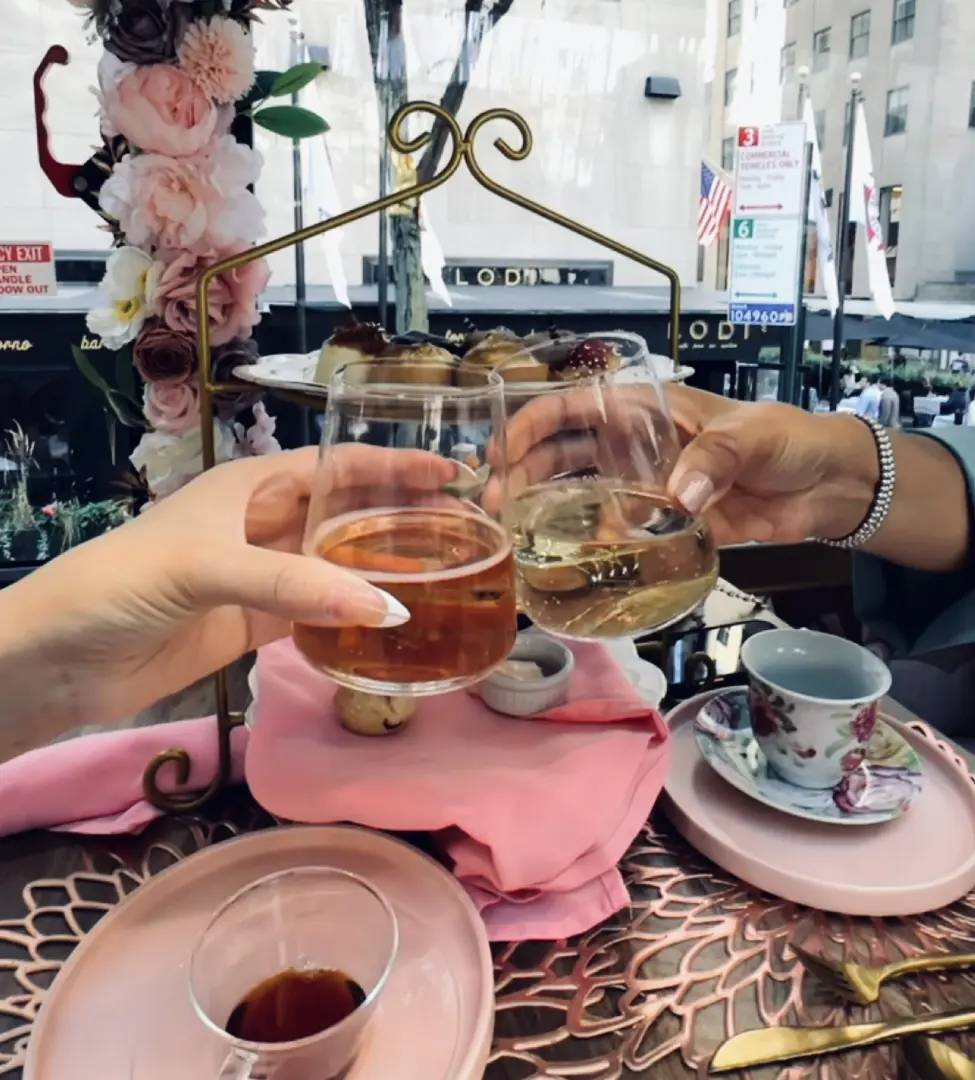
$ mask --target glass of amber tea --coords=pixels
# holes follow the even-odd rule
[[[690,615],[714,587],[718,574],[718,557],[706,525],[671,498],[666,488],[681,448],[661,382],[661,371],[641,340],[632,335],[598,334],[579,338],[561,337],[540,346],[543,361],[550,352],[559,363],[548,383],[509,388],[518,401],[509,408],[507,445],[510,474],[507,520],[512,528],[520,609],[539,626],[560,636],[583,639],[631,637],[660,630]]]
[[[464,370],[454,361],[364,359],[339,369],[330,385],[315,486],[312,491],[303,553],[359,575],[396,597],[409,611],[409,620],[389,628],[292,626],[295,645],[309,663],[344,686],[376,694],[425,695],[457,689],[480,680],[507,657],[516,636],[514,562],[510,535],[499,519],[500,499],[493,514],[486,511],[483,496],[488,479],[494,492],[507,488],[502,378],[490,371]]]

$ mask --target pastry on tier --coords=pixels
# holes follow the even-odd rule
[[[404,342],[392,342],[380,353],[380,360],[391,361],[388,365],[382,364],[380,378],[394,382],[452,385],[457,358],[446,350],[429,342],[408,343]],[[422,378],[418,378],[415,367],[430,365],[433,370],[424,373]]]
[[[526,347],[525,341],[505,327],[486,332],[477,331],[468,335],[468,341],[472,343],[462,358],[464,364],[497,371],[507,383],[544,382],[548,379],[548,369]]]
[[[622,363],[622,357],[618,350],[610,343],[597,337],[578,340],[565,357],[554,363],[550,361],[548,366],[554,380],[568,382],[590,376],[618,370]]]
[[[354,320],[336,329],[323,345],[320,353],[314,380],[318,384],[328,385],[339,367],[354,362],[377,357],[389,346],[390,342],[384,330],[378,323],[362,323]]]

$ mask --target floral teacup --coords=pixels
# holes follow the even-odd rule
[[[880,700],[888,691],[892,680],[889,670],[873,653],[844,639],[806,630],[771,630],[752,636],[742,648],[742,662],[749,676],[749,704],[754,734],[771,768],[788,782],[809,789],[832,789],[861,766],[875,727]]]

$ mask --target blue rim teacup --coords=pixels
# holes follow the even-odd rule
[[[879,703],[891,686],[891,675],[886,665],[867,649],[838,637],[813,631],[784,629],[761,632],[748,640],[742,648],[741,659],[749,679],[749,703],[753,732],[771,768],[785,781],[807,789],[830,789],[861,766],[876,724]]]

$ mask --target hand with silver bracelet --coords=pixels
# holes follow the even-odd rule
[[[788,543],[816,537],[865,550],[896,563],[921,570],[948,571],[963,566],[969,557],[971,504],[964,470],[955,452],[928,434],[885,432],[850,414],[811,414],[787,405],[738,402],[682,387],[672,387],[667,395],[685,446],[671,479],[671,491],[688,509],[705,514],[719,545],[756,541]],[[970,437],[975,457],[975,429],[957,429],[951,439]]]

